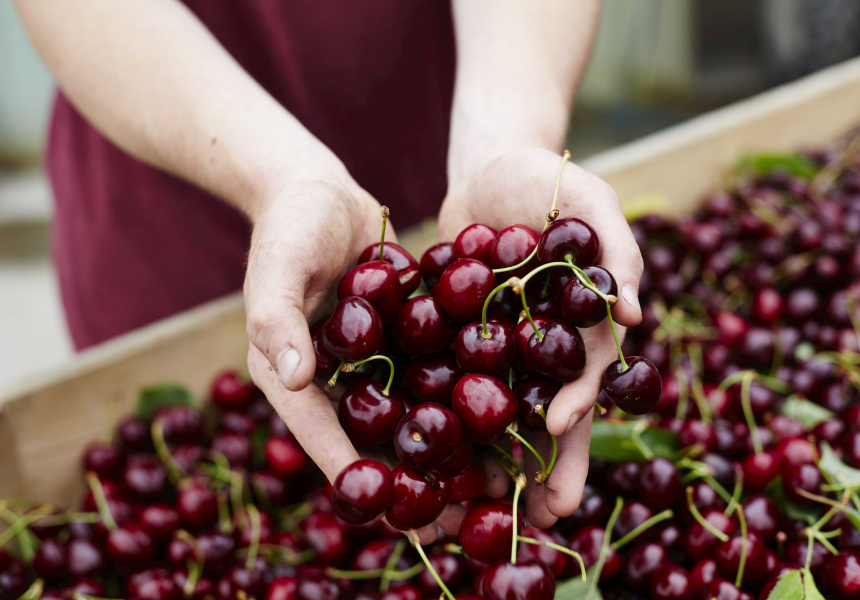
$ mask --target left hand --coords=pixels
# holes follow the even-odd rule
[[[498,230],[516,223],[527,225],[540,234],[551,205],[561,156],[547,149],[535,147],[505,150],[451,183],[439,217],[439,241],[453,241],[461,230],[472,223],[483,223]],[[547,416],[547,430],[558,438],[559,452],[556,464],[550,477],[543,486],[537,486],[530,475],[537,471],[536,462],[526,451],[525,473],[529,482],[525,492],[528,518],[533,525],[543,528],[551,526],[558,518],[572,514],[579,506],[588,469],[589,447],[593,409],[605,367],[619,357],[608,323],[606,319],[597,326],[581,330],[587,353],[587,365],[580,378],[563,386],[550,405]],[[599,264],[613,275],[618,285],[619,301],[613,308],[613,319],[622,326],[634,326],[642,320],[638,298],[639,280],[643,270],[642,256],[621,210],[619,200],[612,188],[600,178],[576,165],[569,163],[563,169],[557,204],[561,217],[578,217],[590,225],[599,237],[601,248]],[[498,473],[489,473],[487,492],[492,496],[502,496],[507,492],[509,481],[500,469]],[[547,435],[532,435],[529,440],[548,461],[552,447]],[[618,327],[619,336],[624,336],[625,327]]]

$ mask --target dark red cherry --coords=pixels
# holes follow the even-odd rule
[[[714,535],[698,522],[693,522],[689,527],[685,535],[684,542],[685,549],[692,560],[699,560],[712,554],[719,541]],[[701,516],[716,529],[727,535],[731,535],[735,530],[735,525],[731,518],[727,516],[720,510],[707,510]]]
[[[562,218],[552,223],[542,234],[537,247],[537,258],[541,263],[554,262],[565,262],[566,255],[571,255],[574,262],[579,265],[586,265],[595,263],[600,253],[600,245],[597,235],[589,225],[577,218]]]
[[[599,558],[605,535],[603,527],[595,526],[587,526],[573,534],[568,545],[570,549],[580,554],[587,570],[596,564]],[[599,581],[605,583],[614,580],[621,567],[621,559],[619,555],[612,547],[608,546],[603,569],[600,575]],[[570,568],[574,571],[571,575],[578,575],[579,567],[577,561],[570,561]]]
[[[468,578],[468,574],[462,558],[443,551],[438,551],[429,554],[428,559],[436,573],[450,590],[461,588]],[[442,591],[428,569],[424,569],[419,576],[420,590],[425,594],[432,597],[439,597]]]
[[[253,448],[248,437],[243,435],[232,432],[224,431],[215,436],[212,441],[212,450],[223,455],[232,467],[242,467],[247,465],[253,457]]]
[[[105,546],[107,554],[114,562],[125,564],[142,564],[150,560],[154,557],[156,549],[155,543],[151,535],[140,523],[134,522],[122,525],[111,531],[108,535]]]
[[[529,256],[536,247],[540,237],[536,232],[524,225],[515,224],[504,228],[499,231],[495,238],[490,251],[489,264],[493,269],[505,268],[520,264]],[[529,263],[514,271],[504,273],[509,276],[523,277],[536,266],[537,261],[533,259]]]
[[[265,448],[265,457],[268,468],[274,473],[282,477],[294,477],[303,472],[309,463],[308,456],[299,444],[292,438],[281,438],[273,437],[266,441]]]
[[[637,501],[632,502],[627,502],[622,508],[620,512],[613,531],[613,536],[619,539],[625,536],[654,515],[649,507],[642,503]]]
[[[267,470],[257,470],[250,474],[250,481],[251,487],[255,494],[256,499],[265,506],[267,505],[275,507],[283,503],[287,498],[289,490],[286,483],[282,478]]]
[[[641,357],[633,356],[626,358],[628,367],[625,371],[620,361],[615,361],[608,366],[603,376],[602,387],[608,398],[620,409],[630,414],[639,415],[648,413],[655,407],[660,398],[662,388],[661,377],[657,370],[648,360]]]
[[[224,411],[219,421],[221,429],[245,435],[250,435],[256,427],[256,423],[253,418],[246,414],[235,411]]]
[[[69,574],[75,577],[88,576],[102,569],[104,565],[104,560],[102,552],[99,548],[93,541],[85,539],[74,539],[69,542],[66,552],[66,563]]]
[[[710,600],[755,600],[752,595],[739,589],[727,580],[719,578],[716,578],[706,586],[704,596]]]
[[[340,423],[350,439],[356,447],[370,447],[386,443],[392,440],[398,424],[406,413],[405,405],[401,397],[393,393],[385,394],[382,385],[370,379],[363,379],[354,383],[342,397],[338,409]]]
[[[432,290],[440,278],[443,271],[458,258],[454,256],[453,243],[443,242],[430,247],[423,255],[420,262],[421,273],[427,290]]]
[[[472,224],[462,230],[455,240],[453,247],[454,256],[458,259],[474,259],[489,265],[491,252],[497,233],[495,230],[486,225],[480,224]]]
[[[119,449],[111,445],[95,442],[86,447],[83,458],[83,463],[85,472],[92,472],[96,474],[99,479],[113,479],[117,475],[122,464],[122,456]]]
[[[532,361],[539,372],[546,376],[561,382],[569,382],[578,378],[581,374],[586,362],[586,353],[584,341],[578,331],[573,327],[562,321],[554,321],[539,329],[541,336],[535,332],[529,340],[528,351]]]
[[[781,441],[775,450],[778,455],[781,455],[781,461],[783,465],[813,464],[816,459],[816,455],[814,447],[807,440],[794,438]]]
[[[501,381],[491,376],[478,374],[469,374],[460,379],[452,395],[452,409],[460,420],[467,435],[477,442],[483,444],[489,444],[503,434],[507,426],[516,418],[517,410],[516,398],[508,386]]]
[[[333,357],[347,361],[358,361],[372,356],[382,344],[383,330],[382,322],[375,308],[367,301],[358,297],[352,296],[341,299],[323,329],[323,341],[325,348]]]
[[[514,334],[516,345],[516,360],[521,370],[527,374],[538,374],[538,369],[531,357],[528,350],[529,342],[534,333],[534,329],[528,319],[524,319],[517,324],[514,330]],[[554,320],[547,317],[538,315],[531,315],[536,327],[541,328],[551,323]]]
[[[417,289],[421,282],[421,271],[418,263],[410,253],[400,246],[391,242],[385,242],[383,249],[383,261],[392,264],[398,273],[402,293],[405,298]],[[379,245],[378,241],[364,249],[360,255],[358,262],[363,263],[379,259]]]
[[[769,498],[761,494],[753,494],[743,501],[744,514],[746,519],[749,530],[755,532],[760,538],[766,542],[770,542],[774,541],[782,525],[782,519],[778,508],[775,502]]]
[[[568,558],[566,554],[547,546],[541,546],[522,542],[518,544],[517,560],[523,562],[534,560],[545,564],[556,578],[561,577],[567,568]],[[546,530],[530,527],[524,527],[521,532],[522,536],[546,542],[559,544],[560,539]],[[564,543],[563,537],[560,543]]]
[[[270,581],[266,595],[264,600],[295,600],[296,598],[298,583],[298,578],[291,576],[275,577]]]
[[[200,411],[195,408],[187,406],[172,406],[159,409],[154,416],[154,420],[162,424],[164,437],[169,441],[173,442],[180,441],[187,441],[197,437],[202,433],[203,421]]]
[[[476,260],[467,258],[458,260],[445,269],[433,291],[433,296],[437,299],[445,314],[455,320],[462,321],[474,320],[480,318],[484,303],[496,286],[496,279],[490,268],[485,264]]]
[[[537,412],[539,407],[545,415],[552,400],[560,388],[558,383],[550,379],[539,376],[534,376],[526,379],[516,387],[515,394],[517,401],[517,417],[520,424],[533,431],[546,431],[546,418]]]
[[[36,552],[32,562],[33,569],[42,577],[51,577],[63,573],[66,569],[66,549],[63,544],[54,538],[46,538],[41,544]],[[0,572],[5,572],[6,569],[0,567]]]
[[[821,303],[815,291],[809,288],[798,288],[791,292],[787,297],[785,302],[784,313],[787,320],[794,323],[801,324],[821,309]]]
[[[140,522],[153,536],[159,540],[169,539],[174,532],[179,529],[181,523],[179,512],[168,504],[156,503],[148,506],[143,509],[140,514]]]
[[[572,326],[583,328],[592,327],[603,321],[608,315],[606,302],[582,283],[579,278],[574,276],[566,283],[561,296],[561,308],[565,318]],[[599,266],[587,266],[583,270],[598,290],[607,295],[617,296],[618,292],[616,283],[611,273]]]
[[[131,416],[123,419],[119,422],[115,430],[117,440],[121,448],[126,452],[138,451],[146,448],[151,447],[151,432],[149,423],[136,417]]]
[[[404,385],[413,397],[421,401],[436,402],[441,404],[450,405],[452,393],[458,381],[463,375],[454,355],[450,352],[443,352],[429,356],[414,358],[407,364],[404,377]]]
[[[128,457],[122,475],[122,480],[125,490],[132,496],[140,499],[149,500],[158,496],[164,491],[167,473],[161,461],[155,456],[151,454],[136,454]]]
[[[705,451],[711,451],[715,449],[716,445],[716,435],[712,427],[699,420],[686,420],[681,423],[681,428],[679,432],[679,442],[681,447],[685,448],[696,445]]]
[[[450,480],[443,476],[436,474],[424,474],[406,465],[401,464],[393,470],[393,489],[392,500],[386,512],[386,518],[389,524],[396,529],[405,530],[422,527],[431,523],[439,516],[446,505],[451,493]]]
[[[484,576],[483,586],[484,596],[487,600],[552,600],[555,595],[555,581],[550,571],[544,564],[537,561],[518,562],[517,565],[502,561],[494,564],[489,568]]]
[[[671,507],[681,495],[682,484],[680,472],[672,462],[663,458],[655,458],[646,462],[641,469],[639,479],[639,488],[644,502],[654,510],[663,510]]]
[[[208,485],[198,481],[187,481],[180,484],[177,493],[176,506],[178,514],[186,528],[193,530],[203,529],[218,521],[218,502],[216,494]]]
[[[486,333],[480,321],[467,324],[460,330],[455,343],[455,353],[457,362],[462,370],[467,373],[480,373],[497,376],[507,372],[513,361],[515,350],[515,344],[513,328],[506,323],[494,320],[489,320],[486,325]]]
[[[431,296],[417,296],[406,301],[401,307],[393,323],[392,335],[398,346],[407,354],[427,354],[439,352],[448,348],[454,341],[457,332],[448,322],[437,299]]]
[[[830,592],[836,600],[849,600],[860,598],[860,553],[853,551],[843,551],[836,556],[830,558],[825,567],[825,576],[822,580],[822,587]]]
[[[354,524],[366,523],[375,519],[384,513],[391,501],[393,484],[390,470],[383,464],[374,460],[367,459],[354,462],[346,467],[337,477],[332,487],[332,506],[336,514],[346,522]]]
[[[665,550],[659,545],[655,543],[644,543],[630,552],[622,566],[622,578],[628,589],[642,591],[647,590],[650,586],[652,576],[661,565],[669,562],[669,558]]]
[[[328,319],[324,319],[319,321],[312,326],[310,330],[312,344],[314,349],[316,364],[316,371],[327,376],[338,366],[339,361],[330,355],[323,342],[323,331]]]
[[[781,458],[776,451],[765,451],[748,455],[742,464],[744,479],[744,484],[754,491],[760,491],[765,489],[775,477],[779,475],[781,464]]]
[[[743,318],[736,314],[731,312],[718,312],[713,318],[713,322],[717,329],[717,342],[722,345],[730,346],[742,340],[749,330],[749,325]]]
[[[235,371],[224,371],[215,378],[212,385],[211,394],[213,402],[220,407],[226,409],[240,409],[246,406],[250,402],[253,397],[253,385]]]
[[[571,516],[566,518],[564,521],[574,527],[580,527],[588,525],[595,525],[604,522],[604,520],[609,514],[609,506],[605,497],[592,486],[586,482],[583,492],[583,498],[578,508]]]
[[[743,580],[744,585],[758,585],[764,583],[767,576],[767,548],[759,536],[749,531],[746,542],[746,559]],[[716,547],[714,557],[717,563],[719,573],[724,577],[734,578],[738,571],[741,554],[743,550],[744,541],[738,531],[728,541],[719,543]]]
[[[467,512],[460,526],[459,533],[459,541],[467,555],[476,560],[487,563],[495,562],[510,557],[513,529],[512,504],[501,501],[488,501],[471,507]],[[518,518],[518,533],[522,526],[522,520]]]
[[[607,484],[608,492],[614,495],[619,495],[625,498],[632,498],[634,494],[638,494],[638,480],[640,469],[640,464],[633,462],[622,462],[614,465],[610,468],[607,474]]]
[[[336,566],[345,564],[351,554],[348,533],[344,524],[335,517],[332,513],[316,511],[300,523],[300,527],[308,547],[314,551],[316,563],[323,566]]]
[[[756,290],[752,300],[752,315],[755,320],[761,324],[769,326],[773,324],[780,318],[783,308],[783,304],[782,297],[776,289],[768,286]]]
[[[692,600],[694,593],[688,573],[681,567],[671,564],[664,564],[657,568],[651,578],[651,592],[653,600]]]
[[[788,498],[799,505],[806,506],[812,506],[816,502],[800,494],[800,490],[813,494],[820,494],[819,488],[824,482],[819,468],[813,464],[802,464],[800,465],[784,465],[781,472],[783,490]]]
[[[454,503],[463,502],[483,494],[485,481],[483,469],[478,462],[472,461],[464,472],[451,478],[451,494],[449,502]]]
[[[690,571],[690,579],[693,589],[703,589],[711,582],[717,578],[717,565],[713,558],[705,558],[695,564]]]
[[[389,323],[397,313],[403,296],[397,270],[389,263],[377,260],[369,262],[360,263],[351,269],[338,281],[337,294],[339,301],[347,297],[354,296],[362,298],[369,302],[377,311],[384,324]]]
[[[395,451],[402,462],[417,469],[429,470],[438,467],[452,456],[454,452],[463,442],[463,428],[458,418],[450,409],[436,403],[423,403],[415,406],[401,419],[395,431],[394,440]]]

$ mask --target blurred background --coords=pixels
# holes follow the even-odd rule
[[[605,0],[601,27],[591,65],[578,95],[568,145],[577,159],[656,131],[694,116],[860,54],[860,3],[855,0]],[[51,219],[51,195],[42,172],[41,155],[53,93],[52,79],[30,47],[10,2],[0,2],[0,387],[50,369],[72,356],[49,256],[48,237]]]

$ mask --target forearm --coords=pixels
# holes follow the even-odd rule
[[[32,41],[70,101],[103,134],[135,157],[190,181],[229,201],[253,218],[265,202],[289,179],[347,175],[339,161],[241,68],[187,8],[175,0],[62,0],[17,0],[17,7]]]
[[[457,55],[457,71],[452,117],[448,170],[450,182],[454,183],[483,164],[487,156],[515,147],[536,146],[559,151],[563,144],[575,90],[587,64],[599,14],[599,0],[539,0],[531,3],[518,0],[453,0]]]

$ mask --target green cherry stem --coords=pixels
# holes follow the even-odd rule
[[[375,579],[383,577],[386,573],[386,569],[373,569],[353,571],[343,570],[332,567],[327,567],[324,572],[328,577],[340,579],[355,580],[360,580]],[[388,571],[388,581],[396,581],[413,577],[421,573],[425,568],[424,563],[418,563],[402,571],[394,570]]]
[[[506,431],[532,453],[537,459],[540,465],[541,469],[540,473],[537,474],[535,483],[542,484],[548,474],[545,461],[535,448],[516,431],[512,425],[509,425],[506,429]]]
[[[598,559],[592,574],[592,580],[584,599],[585,600],[590,600],[596,591],[602,570],[609,552],[611,535],[624,504],[622,497],[617,497],[615,506],[610,516],[604,531],[604,535]]]
[[[333,374],[325,384],[324,389],[325,392],[329,392],[335,387],[343,366],[346,364],[345,361],[341,361],[336,370]]]
[[[626,371],[629,367],[624,357],[620,341],[615,328],[611,310],[611,306],[608,302],[606,305],[608,318],[611,330],[617,349],[618,355],[622,365],[622,371]]]
[[[731,497],[730,497],[724,514],[730,516],[739,505],[740,500],[743,490],[743,478],[742,471],[738,470],[736,473],[735,484]]]
[[[420,543],[420,539],[414,529],[410,529],[408,534],[413,546],[418,553],[430,574],[434,579],[444,595],[450,600],[456,600],[454,596],[442,580],[429,561]]]
[[[388,363],[390,368],[388,380],[383,392],[386,396],[388,395],[393,382],[394,374],[394,366],[392,360],[388,357],[384,355],[375,355],[363,360],[351,363],[345,363],[341,365],[340,370],[347,373],[352,372],[366,363],[375,360],[383,360]]]
[[[151,430],[151,435],[156,453],[159,458],[166,468],[170,481],[175,485],[185,478],[185,473],[175,460],[167,445],[164,435],[164,427],[163,423],[159,418],[152,421]]]
[[[379,591],[383,593],[387,592],[390,586],[392,575],[396,570],[395,568],[405,549],[407,543],[405,539],[401,538],[395,546],[380,576],[380,580]]]
[[[548,547],[563,553],[576,559],[580,566],[582,581],[586,583],[586,570],[583,559],[580,554],[556,543],[543,541],[524,536],[518,535],[516,540],[528,544]]]
[[[556,436],[550,435],[552,443],[552,453],[550,462],[546,472],[547,478],[551,474],[555,464],[557,458],[558,450],[558,442]],[[545,409],[541,406],[536,412],[546,421],[547,417]]]
[[[86,476],[87,482],[92,492],[95,503],[103,521],[108,531],[113,531],[117,529],[117,524],[111,512],[101,483],[96,474],[90,471]]]
[[[493,336],[488,332],[487,317],[488,308],[490,304],[499,292],[508,287],[512,287],[518,283],[520,279],[512,277],[505,282],[497,286],[487,297],[482,308],[482,337],[485,339],[489,339]]]
[[[380,210],[382,218],[381,240],[380,243],[379,260],[384,262],[384,249],[385,235],[387,222],[390,212],[387,206],[382,205]]]
[[[671,509],[666,510],[657,514],[645,521],[635,528],[622,538],[611,544],[611,546],[615,551],[619,550],[631,541],[655,525],[661,522],[672,518],[675,515]]]
[[[42,597],[44,583],[42,579],[36,579],[33,583],[22,595],[18,597],[18,600],[38,600]]]
[[[572,269],[575,275],[582,285],[597,295],[608,304],[613,305],[617,303],[617,297],[610,294],[605,294],[596,287],[590,279],[590,277],[579,267],[573,263],[572,255],[569,254],[565,256],[567,265]]]
[[[729,540],[728,536],[715,527],[703,517],[693,501],[693,487],[691,486],[686,488],[687,503],[690,513],[699,524],[715,537],[722,542],[725,542]]]
[[[516,565],[517,545],[517,533],[518,503],[520,495],[526,484],[525,476],[523,474],[519,474],[515,479],[515,486],[513,498],[512,515],[512,533],[511,556],[511,564]]]
[[[756,374],[752,371],[746,371],[742,379],[741,386],[741,399],[742,407],[745,419],[750,432],[753,448],[755,453],[761,453],[763,449],[759,431],[754,417],[751,405],[751,386]]]
[[[737,511],[741,529],[742,546],[738,569],[735,581],[735,587],[740,588],[745,569],[745,565],[747,558],[749,549],[748,548],[749,542],[748,537],[747,524],[743,508],[738,505]]]
[[[259,510],[253,504],[249,504],[246,508],[250,521],[250,541],[249,550],[245,565],[246,570],[251,570],[256,560],[259,549],[261,530],[261,520]]]

